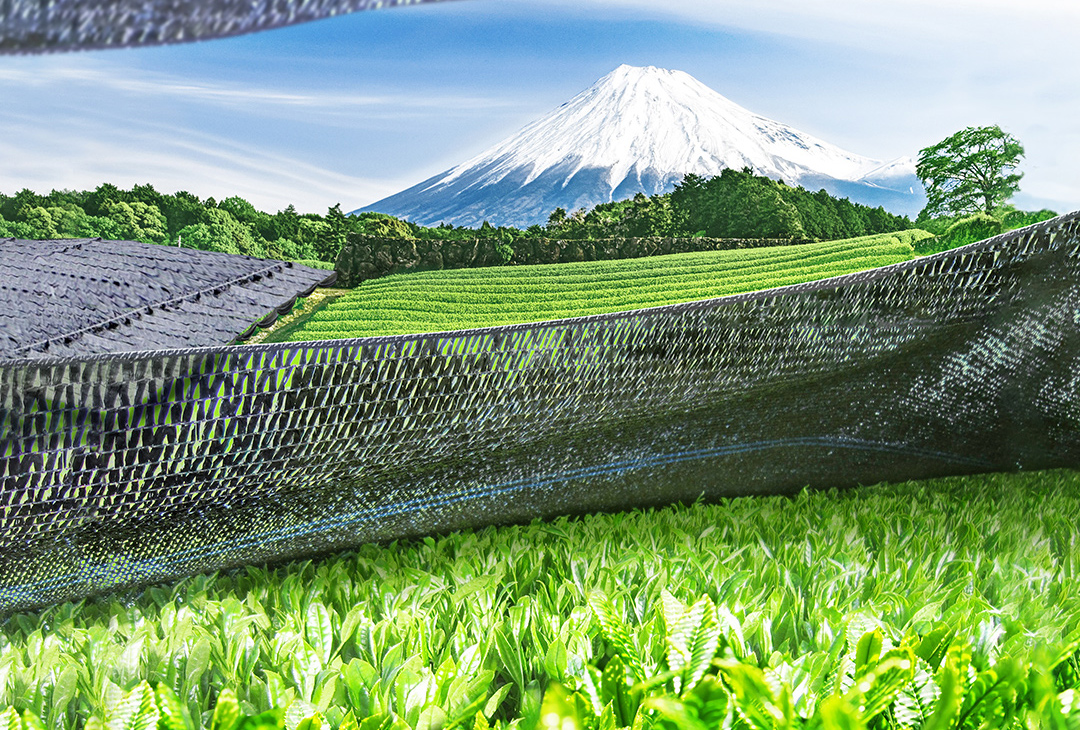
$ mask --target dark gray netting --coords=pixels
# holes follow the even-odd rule
[[[296,299],[333,282],[337,274],[292,263],[230,254],[135,242],[94,239],[72,239],[41,241],[0,238],[0,360],[13,358],[78,357],[101,353],[229,344],[255,330],[256,324],[267,325],[292,307]]]
[[[0,53],[34,53],[175,43],[242,34],[356,11],[432,2],[436,0],[0,0]]]
[[[7,363],[0,370],[0,495],[0,608],[15,609],[228,566],[303,556],[378,540],[562,514],[708,498],[976,472],[1080,465],[1080,212],[946,253],[836,279],[719,299],[604,316],[472,331],[327,342],[182,350]]]

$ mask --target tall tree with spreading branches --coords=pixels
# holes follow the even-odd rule
[[[1018,189],[1022,174],[1014,171],[1025,152],[1017,139],[995,125],[986,127],[969,127],[930,147],[921,149],[915,171],[926,189],[928,201],[923,214],[930,216],[969,214],[982,211],[989,214],[1012,196]]]

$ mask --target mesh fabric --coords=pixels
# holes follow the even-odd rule
[[[83,358],[11,361],[0,365],[0,610],[8,611],[219,568],[305,556],[374,541],[571,513],[665,504],[677,501],[967,473],[1080,465],[1080,212],[955,250],[863,273],[756,293],[610,315],[481,330],[339,341],[126,353]]]

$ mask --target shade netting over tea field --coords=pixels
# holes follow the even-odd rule
[[[1080,214],[1076,213],[956,250],[852,275],[749,294],[608,315],[459,332],[318,342],[179,350],[7,362],[0,367],[0,605],[7,610],[223,567],[303,556],[372,541],[568,513],[653,505],[687,500],[976,472],[1080,465]]]
[[[259,325],[270,325],[281,312],[290,312],[297,298],[310,294],[317,286],[327,286],[336,279],[335,273],[287,262],[170,246],[96,239],[27,240],[0,238],[0,361],[16,358],[80,357],[100,353],[229,344],[250,334]]]
[[[431,0],[8,0],[0,3],[0,53],[36,53],[188,42],[270,29],[356,11],[425,3]]]

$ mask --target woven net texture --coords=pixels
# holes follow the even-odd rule
[[[558,515],[743,495],[988,471],[1080,466],[1080,212],[955,250],[863,273],[750,294],[610,315],[470,331],[298,344],[256,345],[10,362],[0,367],[0,604],[7,611],[238,565],[308,556],[375,541]]]
[[[435,0],[0,0],[0,53],[35,53],[178,43],[249,33],[356,11],[430,2]]]
[[[329,285],[337,276],[331,272],[274,260],[135,242],[80,239],[46,241],[0,239],[0,360],[15,358],[76,357],[102,353],[230,344],[252,332],[258,325],[269,326],[279,314],[290,310],[298,296],[307,296],[318,286]]]

